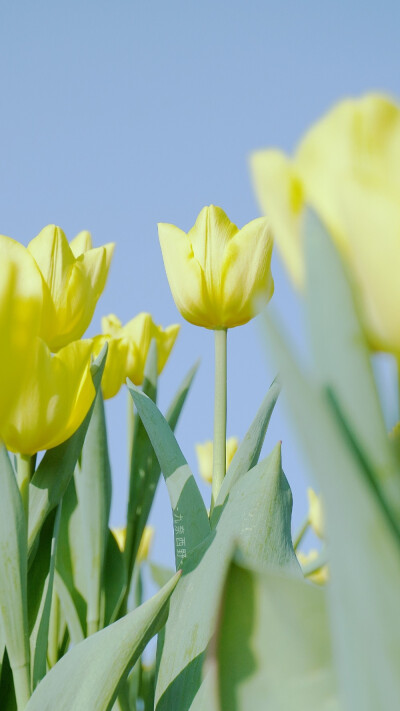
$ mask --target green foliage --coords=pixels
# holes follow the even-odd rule
[[[33,694],[25,711],[72,711],[109,711],[114,703],[121,683],[147,643],[164,622],[170,596],[179,578],[179,573],[156,595],[136,610],[72,648],[48,674]]]

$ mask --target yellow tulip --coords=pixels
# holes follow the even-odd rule
[[[328,565],[324,564],[323,566],[314,572],[307,575],[306,577],[313,582],[319,585],[323,585],[327,583],[329,579],[329,572]],[[297,557],[300,564],[302,568],[318,558],[318,550],[312,549],[306,554],[302,552],[296,552]]]
[[[45,284],[45,294],[42,324],[40,335],[52,351],[57,351],[67,344],[80,338],[90,324],[97,302],[105,286],[114,247],[111,243],[93,250],[89,232],[80,232],[69,245],[63,230],[53,225],[48,225],[28,244],[28,250],[34,258],[42,274]]]
[[[0,235],[0,358],[0,427],[7,416],[12,403],[18,391],[23,385],[26,359],[31,343],[38,334],[42,317],[43,287],[40,273],[32,257],[22,245],[8,237]]]
[[[103,335],[97,336],[93,339],[93,354],[97,355],[106,341],[108,342],[108,354],[102,381],[103,398],[107,399],[116,395],[128,377],[136,385],[140,385],[143,381],[146,360],[152,339],[156,339],[158,360],[158,373],[161,373],[167,361],[179,331],[179,325],[171,325],[164,330],[153,322],[150,313],[140,313],[123,327],[118,318],[112,314],[102,319],[102,325]]]
[[[210,329],[229,328],[245,324],[268,302],[273,293],[274,286],[270,268],[273,240],[267,220],[260,218],[252,221],[239,230],[229,219],[222,209],[212,205],[202,209],[193,227],[187,234],[173,225],[162,223],[158,225],[160,243],[167,276],[175,303],[183,317],[191,323]]]
[[[307,491],[309,506],[309,510],[308,517],[309,523],[315,534],[320,538],[324,538],[325,527],[324,522],[324,516],[322,502],[320,497],[316,494],[312,488],[308,488]]]
[[[312,127],[300,144],[292,161],[278,150],[267,150],[253,154],[252,165],[256,189],[263,211],[268,215],[279,250],[296,285],[301,287],[304,281],[304,269],[302,243],[302,228],[305,205],[310,204],[323,220],[351,271],[359,292],[366,330],[372,347],[400,354],[400,281],[398,277],[400,262],[400,107],[384,96],[368,95],[360,99],[342,101]]]
[[[148,559],[148,557],[154,536],[154,527],[146,525],[143,532],[136,559],[138,563]],[[123,552],[125,548],[126,538],[126,528],[118,527],[120,528],[113,528],[112,532],[121,552]]]
[[[210,484],[212,483],[213,460],[213,441],[208,441],[202,444],[197,444],[195,448],[197,457],[199,472],[204,481]],[[226,440],[226,469],[228,468],[238,448],[238,439],[235,437],[231,437]]]
[[[26,376],[23,384],[14,400],[7,417],[1,428],[1,437],[9,451],[30,455],[42,450],[53,448],[70,437],[80,425],[88,411],[94,397],[95,391],[90,373],[91,341],[79,341],[69,344],[53,356],[43,340],[37,337],[30,345],[26,357]]]

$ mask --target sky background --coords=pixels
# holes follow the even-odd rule
[[[16,2],[5,0],[0,5],[0,231],[26,244],[48,223],[60,224],[70,239],[83,228],[91,231],[95,247],[113,240],[117,245],[109,279],[88,334],[99,333],[101,316],[114,312],[124,323],[141,311],[149,311],[158,324],[182,323],[181,333],[160,382],[159,405],[164,411],[184,374],[199,356],[202,362],[177,431],[178,443],[197,474],[194,444],[212,438],[213,393],[213,333],[184,322],[175,308],[163,267],[157,234],[157,222],[171,222],[188,231],[204,204],[219,204],[239,227],[259,215],[248,168],[248,156],[256,148],[276,146],[291,152],[306,129],[339,99],[377,89],[399,97],[399,44],[400,4],[396,0],[378,3],[343,0],[332,2],[230,0],[141,0],[87,0]],[[228,435],[243,437],[275,373],[256,322],[229,332]],[[266,454],[280,438],[283,442],[283,465],[294,495],[294,526],[305,516],[308,469],[282,403],[277,404],[264,449]],[[107,403],[110,454],[113,468],[114,487],[111,524],[124,525],[127,488],[126,391]],[[271,304],[299,349],[304,345],[301,308],[276,253],[273,258],[275,293]],[[173,541],[169,501],[161,481],[151,518],[157,530],[152,558],[160,562],[173,562]],[[388,421],[392,416],[394,405],[390,392],[387,396]],[[207,501],[210,489],[200,484]]]

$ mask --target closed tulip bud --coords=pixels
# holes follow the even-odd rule
[[[365,327],[371,346],[378,350],[400,353],[400,282],[399,275],[400,253],[400,107],[388,98],[378,95],[368,95],[359,99],[342,101],[310,129],[299,145],[292,160],[278,150],[265,150],[254,154],[252,164],[257,194],[263,211],[268,215],[278,248],[295,284],[301,288],[305,280],[302,236],[304,212],[307,204],[314,208],[328,229],[348,268],[357,289]]]
[[[245,324],[268,302],[273,293],[274,286],[270,266],[273,242],[271,230],[266,220],[261,218],[252,221],[239,230],[229,219],[222,209],[212,205],[202,209],[193,228],[187,233],[171,224],[159,223],[158,228],[161,248],[168,281],[177,307],[184,318],[193,324],[210,329],[225,329]]]
[[[78,341],[70,344],[62,349],[55,355],[51,355],[49,348],[40,338],[36,338],[30,345],[26,358],[25,374],[23,385],[17,393],[6,419],[1,428],[1,437],[8,450],[26,455],[31,455],[39,451],[53,448],[70,437],[80,425],[88,411],[94,397],[95,391],[90,373],[91,341]]]
[[[102,319],[103,335],[97,336],[93,339],[93,354],[97,355],[106,341],[108,342],[108,354],[102,380],[103,397],[107,399],[115,396],[128,377],[136,385],[143,384],[145,364],[152,339],[157,342],[158,373],[161,373],[167,361],[179,331],[179,325],[171,325],[164,330],[153,322],[151,315],[147,313],[140,313],[123,327],[116,315],[110,315]]]
[[[28,244],[28,250],[34,258],[42,274],[44,282],[44,308],[40,335],[52,351],[56,351],[67,344],[80,338],[89,326],[98,300],[105,286],[114,247],[111,243],[99,248],[92,248],[91,238],[89,232],[80,232],[69,245],[63,230],[53,225],[48,225]]]
[[[23,246],[9,237],[0,235],[0,346],[0,430],[3,421],[8,415],[11,406],[19,390],[23,386],[26,358],[32,341],[36,338],[39,331],[42,315],[43,293],[43,286],[41,276],[34,260]]]
[[[320,538],[324,538],[325,529],[323,508],[321,498],[316,494],[312,488],[308,488],[307,491],[309,506],[309,510],[308,517],[309,523],[315,534]]]
[[[212,483],[213,459],[213,441],[208,441],[202,444],[197,444],[195,448],[197,457],[199,472],[204,481],[210,484]],[[238,439],[235,437],[231,437],[226,440],[226,468],[228,468],[238,448]]]

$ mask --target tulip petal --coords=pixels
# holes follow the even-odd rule
[[[264,150],[252,155],[251,164],[256,193],[263,212],[266,214],[271,225],[275,241],[287,268],[295,284],[300,287],[304,280],[303,252],[301,239],[303,218],[303,212],[305,204],[304,186],[294,165],[288,160],[284,154],[276,150]]]
[[[273,293],[273,281],[270,269],[273,243],[272,233],[267,222],[264,218],[259,218],[249,223],[232,238],[226,250],[223,268],[222,300],[223,308],[222,318],[225,326],[230,327],[241,325],[249,321],[269,300]]]
[[[39,451],[52,448],[69,438],[82,422],[92,402],[94,395],[94,388],[90,373],[90,358],[92,347],[91,341],[80,341],[69,344],[53,357],[43,340],[38,337],[33,344],[28,360],[27,375],[22,392],[14,402],[2,434],[6,446],[10,451],[26,454],[33,454]]]
[[[159,222],[158,227],[159,237],[166,273],[175,303],[182,316],[191,323],[213,329],[218,319],[213,314],[214,308],[209,298],[204,275],[199,262],[195,257],[191,243],[186,233],[173,225]]]
[[[22,386],[27,352],[31,342],[38,334],[42,317],[43,295],[43,282],[38,268],[34,260],[25,247],[8,237],[0,235],[0,379],[0,425],[7,415],[11,402],[16,396],[17,390]]]
[[[221,301],[222,283],[223,278],[222,273],[225,253],[230,241],[238,231],[237,227],[231,222],[224,211],[219,207],[211,205],[203,208],[199,214],[194,225],[188,233],[188,237],[191,243],[194,255],[199,263],[204,274],[208,292],[211,300],[215,304]]]
[[[69,244],[72,251],[75,257],[76,258],[88,251],[92,249],[92,242],[91,233],[85,230],[78,233],[75,238],[71,240]]]

